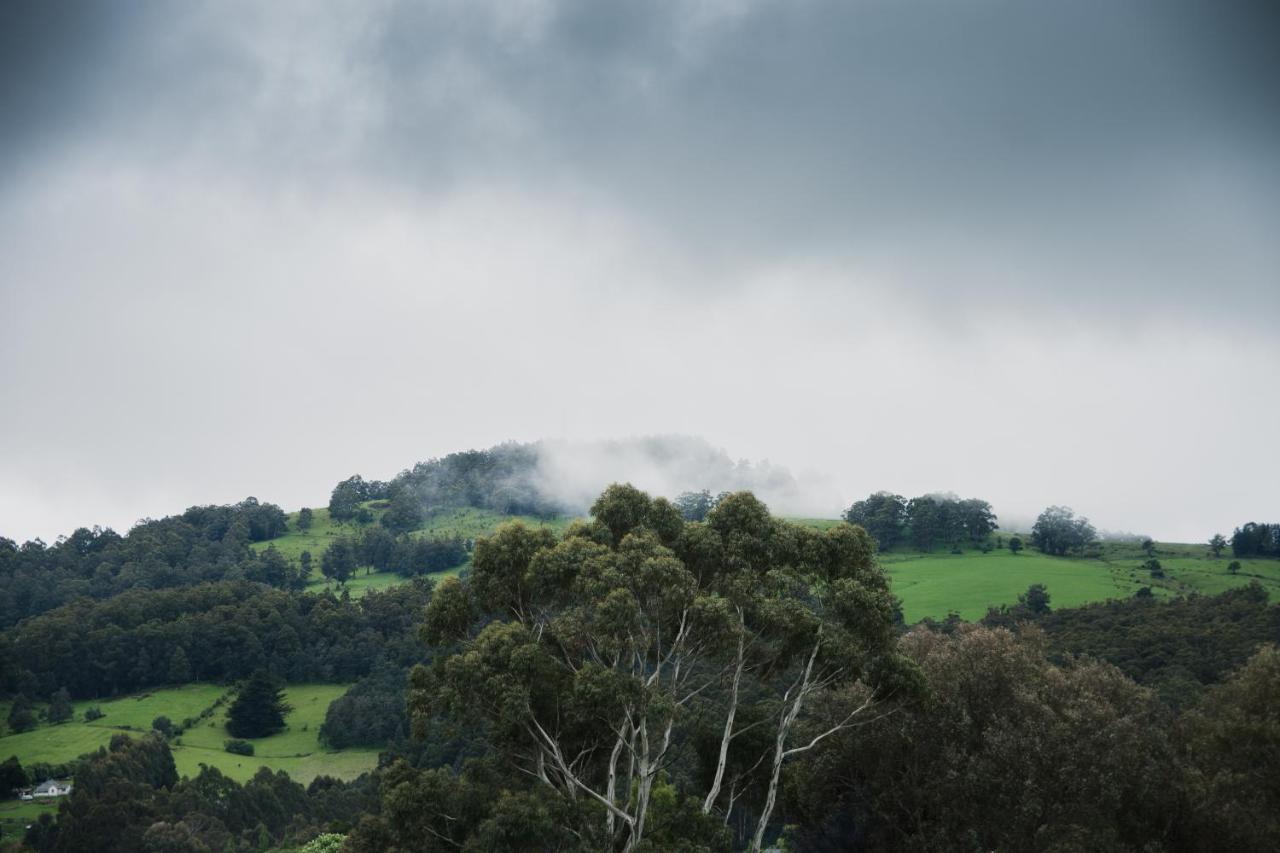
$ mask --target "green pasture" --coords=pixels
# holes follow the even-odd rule
[[[58,799],[25,801],[17,800],[0,800],[0,839],[13,840],[21,838],[29,824],[33,823],[44,813],[57,814]]]
[[[328,752],[318,743],[318,732],[330,703],[346,691],[345,684],[289,685],[285,690],[286,701],[294,708],[286,717],[286,731],[254,741],[255,756],[241,756],[225,752],[224,744],[230,737],[224,728],[227,702],[170,742],[179,775],[196,776],[202,763],[213,766],[241,782],[251,777],[261,765],[288,772],[290,777],[306,785],[319,774],[351,779],[375,767],[378,750],[352,749]],[[64,763],[108,744],[112,736],[123,731],[138,737],[150,730],[153,718],[164,714],[177,726],[214,705],[228,690],[218,685],[192,684],[109,700],[75,703],[75,720],[57,725],[42,725],[33,731],[0,737],[0,756],[16,755],[23,765]],[[95,704],[106,716],[92,722],[84,721],[84,710]]]

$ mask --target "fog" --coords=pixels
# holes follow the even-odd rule
[[[383,479],[421,459],[510,440],[548,442],[548,479],[579,501],[605,471],[656,491],[753,485],[781,512],[832,515],[866,493],[950,491],[991,501],[1001,517],[1029,519],[1048,504],[1069,504],[1100,527],[1191,541],[1280,514],[1277,379],[1280,368],[1280,118],[1274,6],[1185,2],[971,3],[574,2],[380,3],[5,4],[0,32],[0,536],[50,538],[94,522],[124,529],[139,518],[252,495],[290,507],[323,505],[333,484],[354,472]],[[683,436],[673,464],[654,466],[644,436]]]

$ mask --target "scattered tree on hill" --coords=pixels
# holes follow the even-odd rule
[[[173,735],[174,728],[172,723],[168,716],[160,715],[153,720],[151,726],[152,730],[156,731],[167,738]]]
[[[1239,560],[1233,560],[1228,564],[1227,569],[1230,574],[1235,575],[1239,572],[1242,566]]]
[[[411,490],[407,488],[401,488],[391,500],[391,505],[382,516],[381,525],[394,533],[402,533],[415,529],[421,525],[424,517],[423,508]]]
[[[1226,548],[1228,543],[1224,536],[1220,533],[1215,533],[1208,542],[1208,545],[1213,557],[1216,558],[1220,556],[1222,551]]]
[[[1157,579],[1165,577],[1165,573],[1159,559],[1152,558],[1145,561],[1142,566],[1143,569],[1149,572],[1150,576]]]
[[[1096,541],[1096,531],[1086,518],[1082,517],[1077,518],[1069,507],[1051,506],[1041,513],[1032,529],[1032,544],[1044,553],[1060,556],[1073,552],[1079,552]]]
[[[340,585],[345,584],[357,569],[357,558],[355,546],[350,538],[345,536],[339,536],[331,543],[322,556],[321,563],[322,574],[328,579],[335,581]]]
[[[229,708],[226,727],[229,733],[237,738],[261,738],[275,733],[285,728],[284,716],[291,708],[284,702],[282,686],[265,670],[257,670],[240,690],[235,700]]]
[[[93,722],[106,716],[97,705],[86,708],[84,715],[84,720],[87,722]]]
[[[297,529],[301,532],[305,532],[311,529],[314,521],[313,510],[307,506],[300,509],[296,522]]]
[[[1008,541],[1008,549],[1016,556],[1023,548],[1023,543],[1020,537],[1016,536],[1012,536]]]
[[[305,582],[312,572],[312,553],[308,550],[303,550],[299,556],[300,578]]]
[[[70,720],[74,714],[70,695],[66,687],[60,687],[51,697],[47,713],[47,717],[50,723],[61,723]]]
[[[1018,596],[1018,602],[1034,615],[1038,616],[1050,612],[1050,596],[1045,585],[1036,583],[1029,586],[1026,592]]]
[[[38,723],[31,701],[23,694],[19,694],[13,698],[7,720],[7,725],[10,732],[19,733],[34,729]]]
[[[1147,537],[1142,540],[1140,546],[1144,553],[1149,557],[1153,557],[1155,552],[1155,543],[1151,538]]]

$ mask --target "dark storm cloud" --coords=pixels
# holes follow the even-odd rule
[[[928,295],[975,291],[1000,299],[1069,293],[1137,306],[1160,295],[1202,311],[1212,301],[1280,306],[1270,279],[1280,261],[1271,236],[1280,225],[1279,115],[1275,4],[930,2],[926,3],[613,3],[583,0],[560,3],[386,3],[318,7],[95,4],[14,8],[6,91],[8,163],[21,163],[23,149],[47,150],[52,138],[141,158],[199,155],[235,172],[308,183],[356,175],[436,193],[479,179],[512,182],[550,192],[581,186],[616,199],[698,252],[736,265],[770,254],[822,251],[914,270],[900,286]]]

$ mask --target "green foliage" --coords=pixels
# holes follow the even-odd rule
[[[29,699],[23,694],[18,694],[12,701],[7,719],[8,731],[18,733],[25,732],[35,728],[38,724],[38,720],[34,712],[33,706]]]
[[[236,699],[229,708],[226,727],[228,732],[237,738],[260,738],[276,733],[285,727],[285,715],[291,708],[284,702],[282,686],[267,671],[258,669],[240,689]]]
[[[996,518],[988,502],[977,499],[961,499],[951,494],[930,494],[908,500],[887,492],[878,492],[852,505],[842,516],[847,521],[861,526],[873,536],[882,550],[888,550],[904,542],[909,542],[918,549],[929,552],[939,543],[951,544],[957,553],[961,540],[976,544],[984,542],[997,528]]]
[[[9,798],[14,795],[15,789],[25,788],[30,782],[30,778],[19,760],[16,756],[11,756],[0,764],[0,800]]]
[[[298,853],[341,853],[347,837],[336,833],[326,833],[316,837],[298,849]]]
[[[358,564],[356,548],[353,540],[345,536],[340,536],[334,540],[322,555],[321,564],[321,570],[324,577],[336,581],[339,585],[344,584],[356,570]]]
[[[1044,553],[1059,556],[1082,551],[1096,540],[1096,532],[1086,518],[1076,517],[1069,507],[1052,506],[1043,511],[1032,528],[1032,544]]]
[[[1177,796],[1167,783],[1176,772],[1159,705],[1110,665],[1085,662],[1059,668],[1047,661],[1038,636],[960,624],[948,636],[918,628],[903,638],[902,650],[922,670],[928,686],[928,701],[911,703],[853,730],[847,738],[824,741],[813,761],[797,768],[789,801],[802,845],[812,849],[846,849],[852,825],[858,828],[857,849],[884,851],[945,850],[1158,850],[1170,837],[1170,819],[1177,814]]]
[[[410,489],[400,489],[392,499],[390,506],[382,516],[380,521],[383,526],[394,532],[406,532],[420,526],[424,517],[423,507]]]
[[[781,522],[748,492],[726,495],[701,523],[686,524],[674,506],[623,484],[608,488],[593,507],[594,523],[572,526],[559,541],[548,531],[511,523],[476,544],[469,584],[449,582],[428,608],[423,637],[439,645],[433,666],[413,671],[409,704],[420,729],[439,721],[483,720],[494,756],[510,769],[541,766],[557,809],[589,849],[622,843],[658,845],[661,822],[655,805],[664,796],[661,780],[674,756],[669,746],[689,736],[688,704],[697,703],[698,716],[722,720],[724,749],[760,749],[756,755],[734,753],[734,765],[768,762],[756,799],[757,833],[768,828],[784,761],[808,749],[792,729],[805,720],[805,702],[840,703],[843,688],[864,678],[885,687],[893,681],[891,659],[893,601],[874,561],[875,544],[862,528],[841,524],[822,532]],[[721,836],[713,814],[729,781],[714,767],[712,787],[673,798],[670,825],[712,828],[710,850]],[[745,690],[786,713],[756,718],[777,727],[769,737],[736,739],[740,694]],[[537,800],[515,798],[508,803],[520,822],[546,810],[548,791],[536,786]],[[516,837],[498,832],[492,813],[465,836],[504,845]],[[454,781],[433,775],[418,781],[444,795]],[[461,825],[433,828],[461,842]],[[624,749],[635,749],[635,758],[622,761]],[[593,807],[590,815],[578,813],[579,803]],[[378,832],[400,832],[394,822]]]
[[[224,744],[224,750],[229,753],[247,756],[254,756],[255,749],[253,743],[246,740],[238,739],[227,739]]]
[[[1008,549],[1012,554],[1017,555],[1023,548],[1023,543],[1021,538],[1017,535],[1010,537],[1008,544]]]
[[[94,705],[87,707],[83,714],[85,722],[93,722],[97,720],[102,719],[105,715],[98,706]]]
[[[1231,541],[1233,556],[1240,557],[1280,557],[1280,524],[1261,524],[1249,522],[1234,531]]]
[[[1201,849],[1246,850],[1280,850],[1280,651],[1273,645],[1265,645],[1223,683],[1208,690],[1202,702],[1186,716],[1188,766],[1186,772],[1186,789],[1193,800],[1211,805],[1198,811],[1195,844]]]
[[[185,651],[193,677],[205,681],[242,679],[264,666],[296,682],[323,680],[349,682],[369,672],[379,660],[389,659],[405,665],[417,658],[416,625],[430,596],[429,585],[417,581],[348,601],[329,595],[294,595],[242,581],[166,590],[133,590],[102,603],[84,599],[21,623],[8,634],[25,651],[18,662],[20,677],[45,694],[64,684],[74,697],[110,696],[170,683],[170,664],[178,649]]]
[[[1268,595],[1257,583],[1214,596],[1196,596],[1160,601],[1134,598],[1054,611],[1037,623],[1047,634],[1050,650],[1063,661],[1070,655],[1083,655],[1111,662],[1142,685],[1155,689],[1165,700],[1177,706],[1190,704],[1206,687],[1217,683],[1251,656],[1259,644],[1280,638],[1280,607],[1268,604]]]
[[[299,532],[307,532],[312,528],[314,521],[314,514],[312,509],[308,507],[304,507],[299,510],[296,522],[296,527]]]
[[[171,737],[174,733],[174,726],[171,720],[166,715],[159,715],[151,722],[151,729],[166,737]]]
[[[1216,558],[1220,556],[1222,551],[1226,548],[1228,543],[1224,536],[1219,533],[1215,533],[1208,542],[1209,549],[1213,557]]]
[[[71,719],[74,714],[70,695],[65,687],[60,687],[52,696],[47,711],[47,719],[54,724],[65,722]]]
[[[407,736],[409,728],[406,711],[406,681],[404,669],[384,664],[349,688],[347,692],[329,705],[318,734],[320,742],[331,748],[338,749],[355,746],[384,747],[390,742],[401,740]]]

